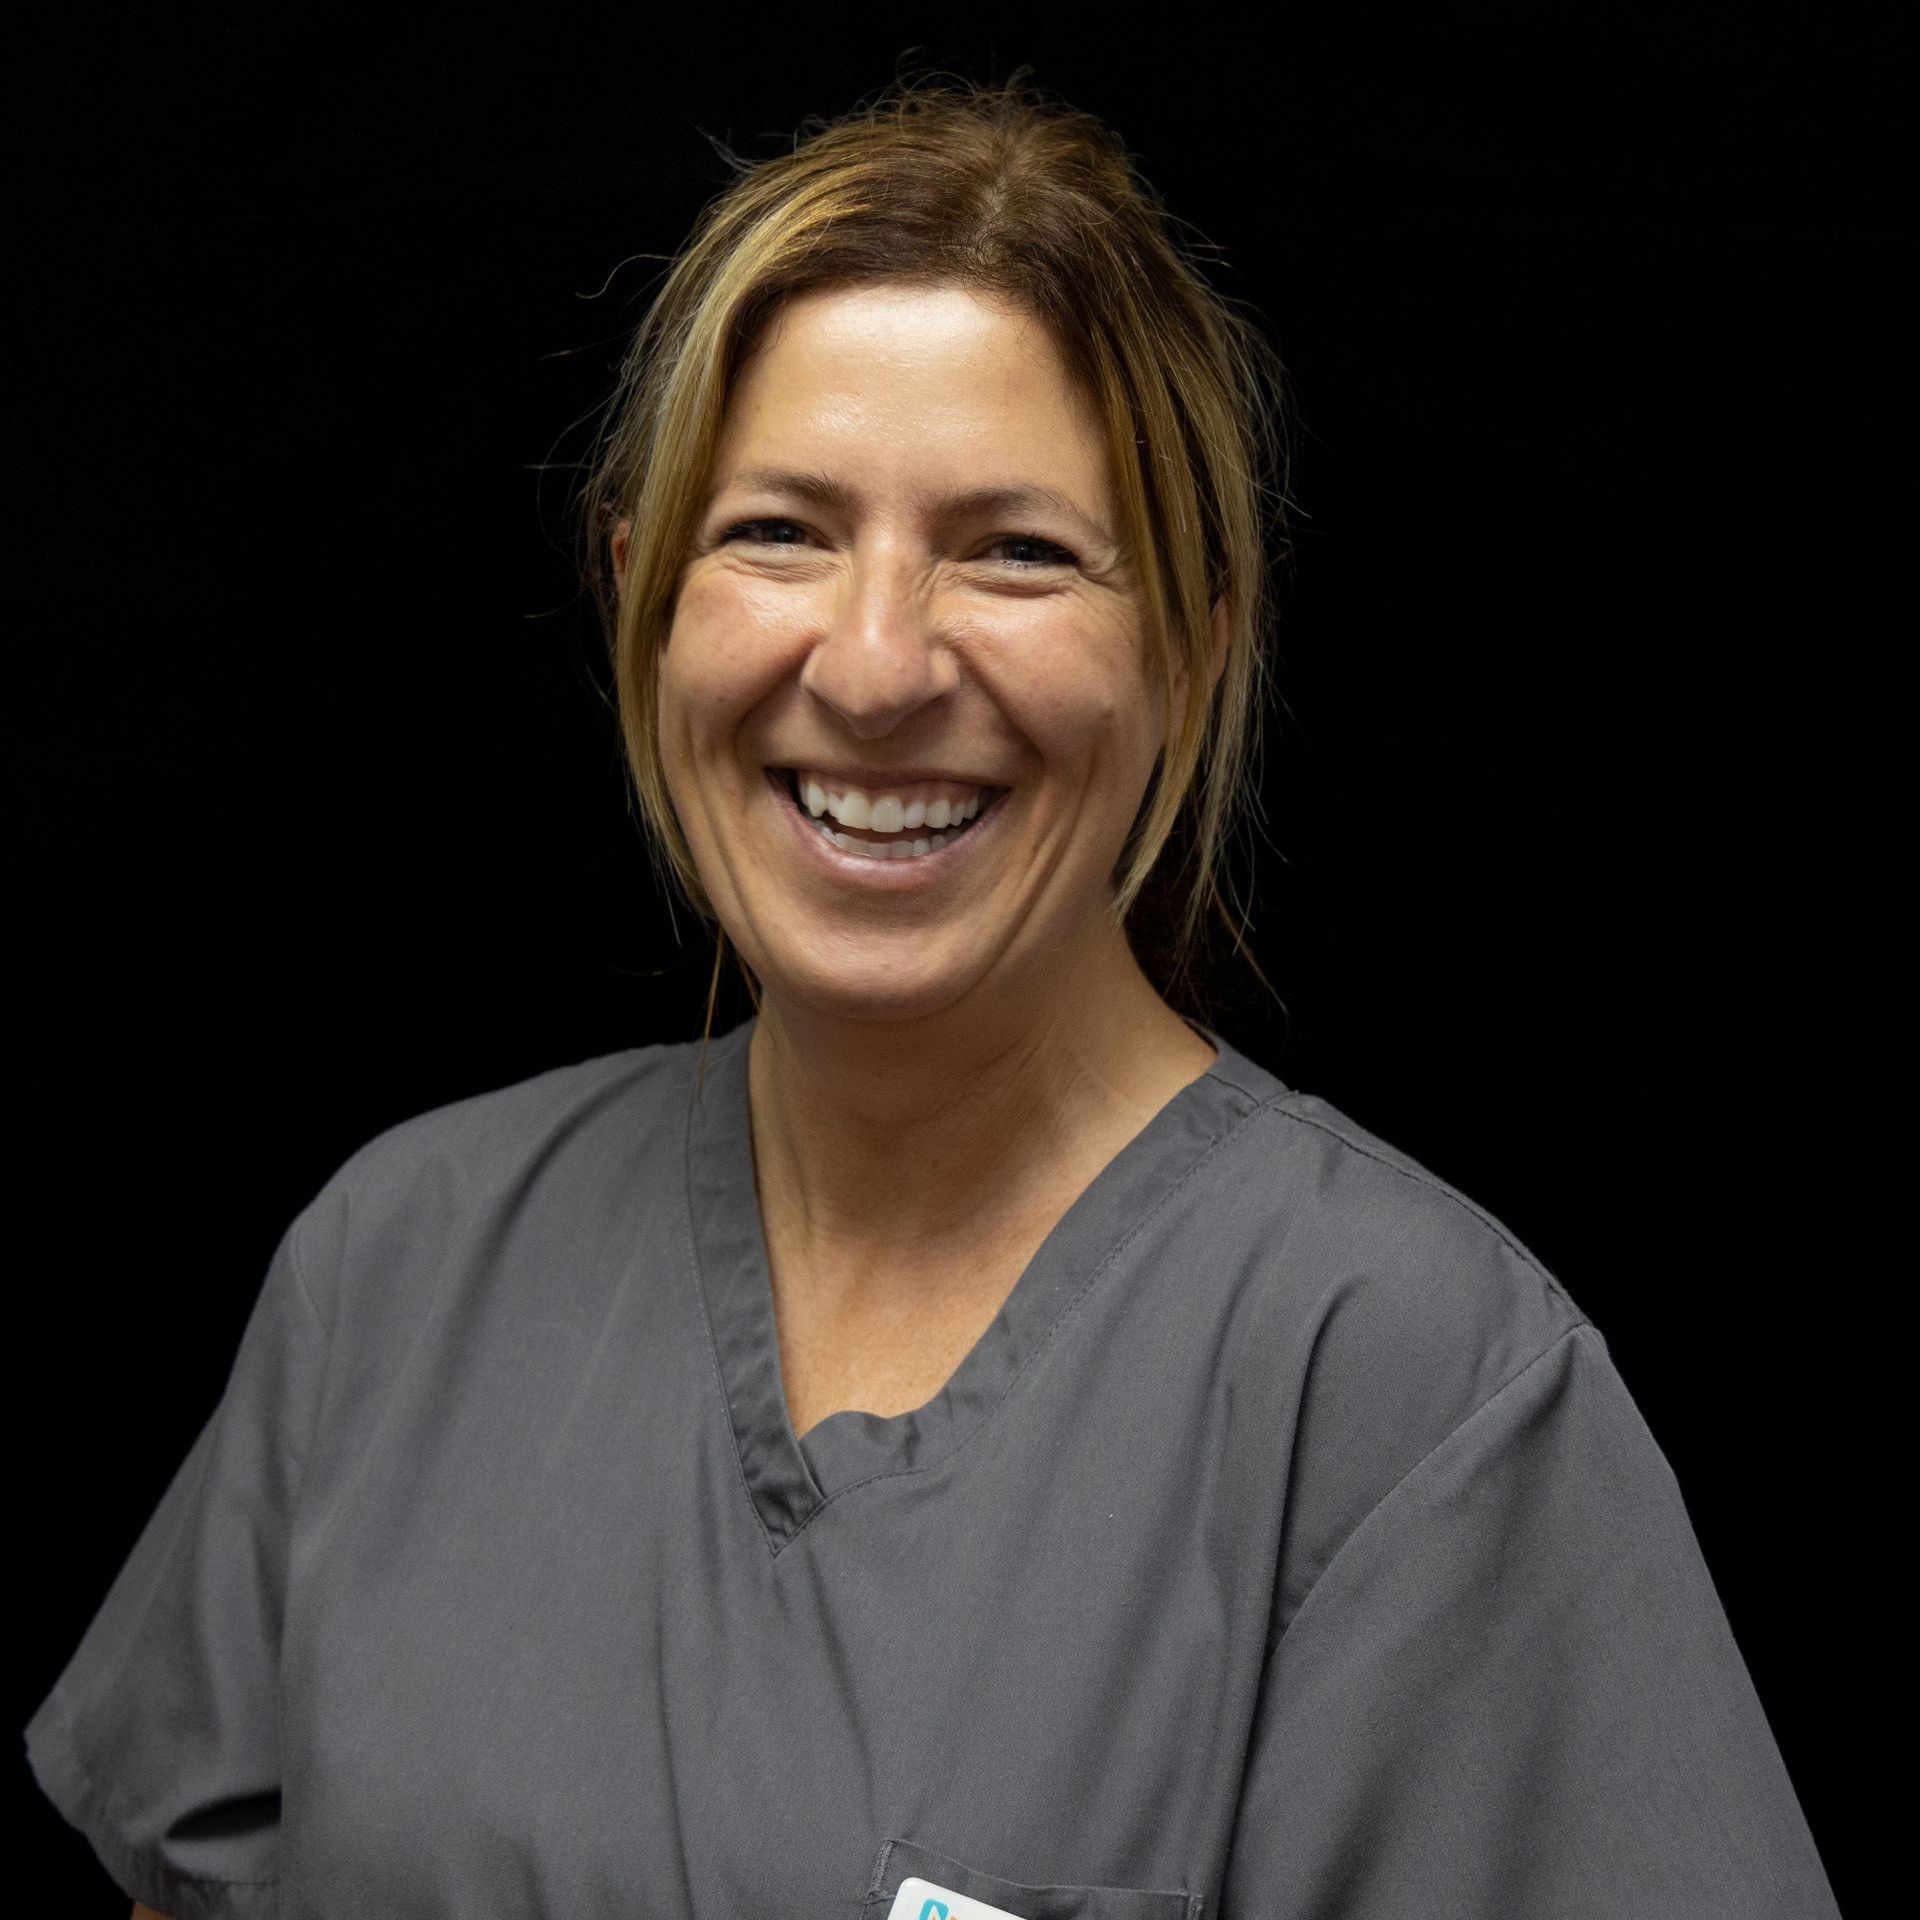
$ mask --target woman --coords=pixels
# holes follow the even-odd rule
[[[165,1915],[1060,1915],[1829,1914],[1832,1896],[1667,1469],[1592,1324],[1501,1225],[1337,1112],[1174,1012],[1134,955],[1127,920],[1177,824],[1193,837],[1183,938],[1210,906],[1259,708],[1264,352],[1183,258],[1166,215],[1098,124],[1021,92],[907,88],[742,177],[707,215],[639,335],[586,501],[605,566],[623,725],[641,804],[665,869],[740,957],[758,1012],[725,1036],[597,1058],[404,1123],[355,1153],[286,1232],[226,1391],[28,1736],[39,1780],[132,1898]]]

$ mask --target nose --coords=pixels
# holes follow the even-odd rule
[[[851,733],[862,740],[886,736],[920,708],[940,698],[957,684],[958,666],[952,651],[940,640],[926,577],[903,556],[869,556],[856,562],[847,575],[826,628],[810,652],[800,677],[802,687],[833,709]]]

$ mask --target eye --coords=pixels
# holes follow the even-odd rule
[[[998,547],[1017,547],[1037,550],[1038,558],[1008,562],[1017,570],[1032,571],[1075,564],[1075,555],[1057,543],[1046,540],[1037,535],[1024,533],[1010,533],[998,537],[993,544]]]
[[[780,519],[761,519],[740,522],[728,528],[721,536],[721,545],[740,537],[770,529],[777,530],[782,529],[799,535],[805,531],[792,521]],[[789,545],[794,543],[782,540],[766,541],[750,540],[749,544]]]

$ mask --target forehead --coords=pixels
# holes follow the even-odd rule
[[[965,287],[882,284],[811,291],[787,301],[776,311],[736,379],[722,434],[722,481],[729,463],[770,451],[761,443],[799,438],[840,443],[844,450],[884,464],[888,452],[990,460],[1006,453],[1050,464],[1054,480],[1104,484],[1103,437],[1096,412],[1072,379],[1046,327],[1035,316]]]
[[[966,350],[977,341],[1005,345],[1013,336],[1030,336],[1035,347],[1051,356],[1052,344],[1036,316],[984,290],[955,283],[877,282],[811,289],[787,298],[772,312],[759,337],[762,352],[781,342],[791,351],[803,345],[829,347],[839,344],[870,348],[915,342],[930,350]]]

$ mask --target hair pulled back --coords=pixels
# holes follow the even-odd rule
[[[1224,858],[1243,818],[1257,814],[1257,756],[1266,694],[1270,535],[1277,555],[1286,531],[1281,363],[1257,325],[1207,284],[1177,223],[1108,125],[1023,83],[1025,70],[996,86],[942,77],[901,80],[839,119],[805,121],[790,152],[757,163],[726,155],[738,176],[704,209],[635,333],[597,436],[578,498],[586,579],[606,631],[625,753],[656,867],[716,935],[715,986],[725,945],[665,788],[659,748],[656,667],[705,498],[732,385],[783,303],[804,292],[865,284],[962,285],[1038,318],[1103,428],[1120,526],[1142,592],[1147,664],[1167,690],[1185,665],[1187,697],[1114,873],[1113,920],[1125,924],[1176,832],[1186,856],[1162,869],[1152,903],[1161,991],[1177,992],[1209,911],[1258,973],[1229,911]],[[1210,687],[1213,607],[1223,599],[1230,633],[1219,686]],[[621,521],[630,523],[624,578],[615,579],[610,536]]]

